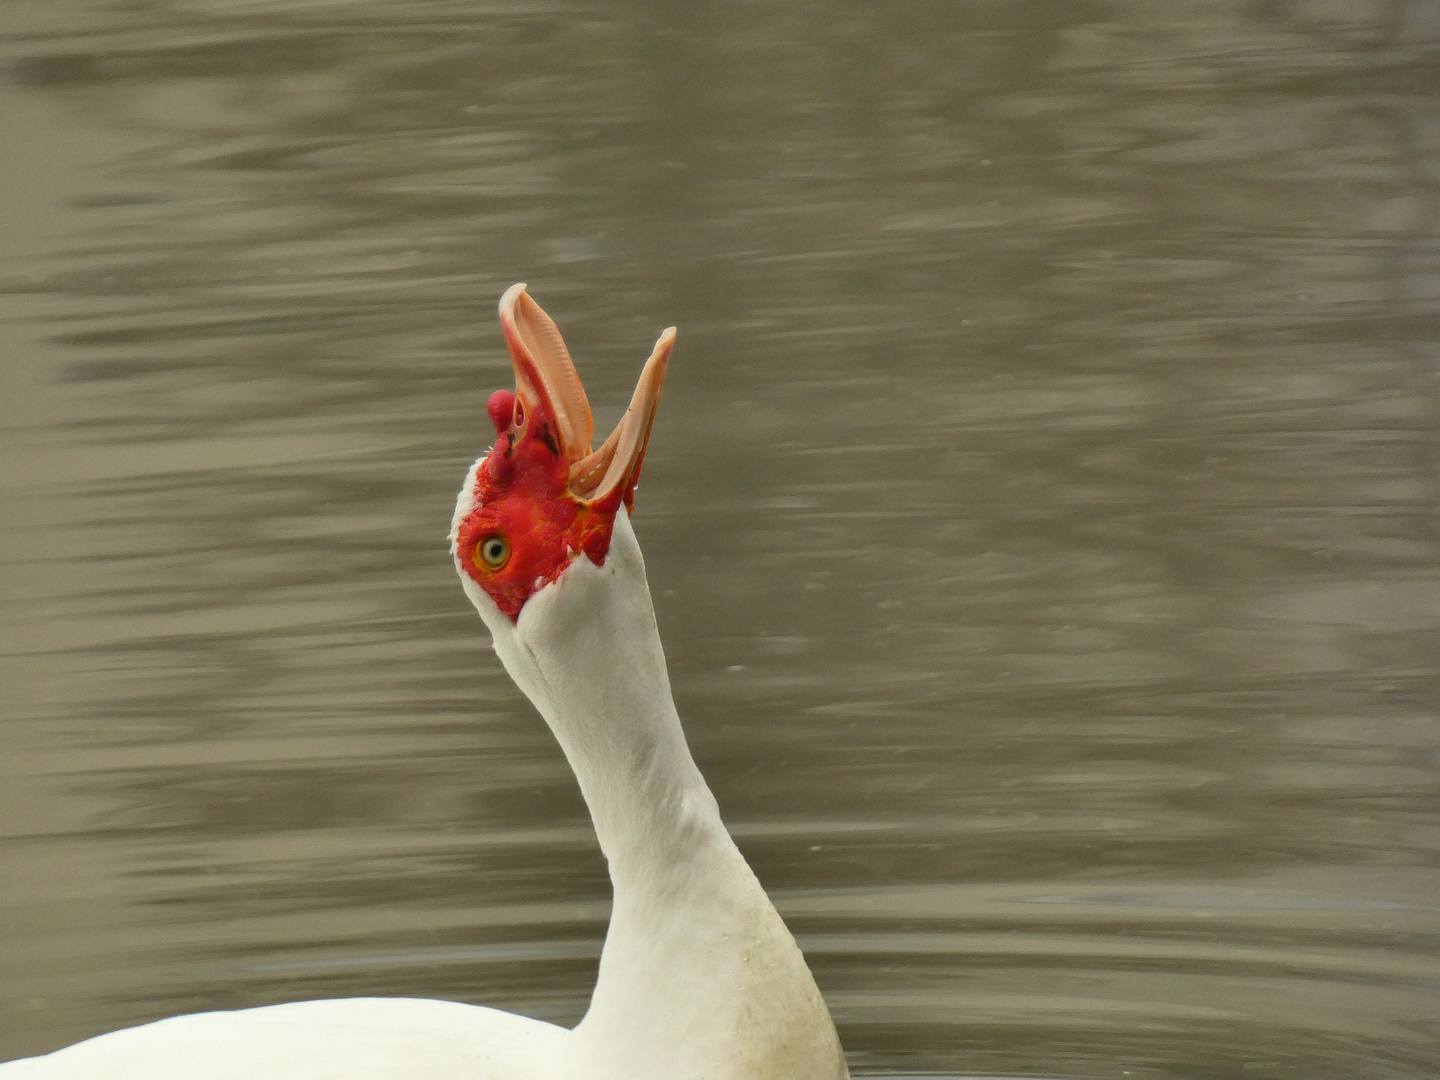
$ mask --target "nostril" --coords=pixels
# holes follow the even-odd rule
[[[513,426],[517,431],[524,428],[525,421],[525,410],[523,402],[519,399],[515,397],[513,409]]]

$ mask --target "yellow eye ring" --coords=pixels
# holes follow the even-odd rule
[[[491,535],[479,541],[476,545],[475,551],[476,561],[488,570],[495,571],[503,567],[508,560],[510,553],[509,544],[500,535]]]

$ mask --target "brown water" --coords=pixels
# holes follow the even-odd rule
[[[729,822],[813,961],[857,1073],[920,1071],[1110,1078],[1398,1078],[1440,1073],[1440,549],[1435,528],[1437,363],[1440,358],[1440,5],[1337,0],[1255,3],[482,3],[477,0],[9,0],[0,24],[0,1059],[180,1011],[371,993],[458,997],[572,1022],[584,1009],[608,907],[605,872],[564,760],[497,664],[453,577],[444,542],[454,489],[487,440],[484,396],[510,379],[492,310],[502,288],[523,279],[565,328],[608,430],[659,327],[682,330],[636,516],[683,717]]]

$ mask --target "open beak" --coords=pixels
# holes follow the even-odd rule
[[[525,430],[547,418],[553,427],[561,458],[569,465],[568,492],[581,505],[590,506],[619,491],[627,503],[631,500],[651,433],[676,333],[674,326],[663,331],[643,369],[629,407],[610,436],[598,449],[591,450],[594,427],[588,400],[558,327],[520,283],[509,288],[500,299],[499,312],[516,378],[516,426]]]

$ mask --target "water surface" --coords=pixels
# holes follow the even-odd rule
[[[178,1012],[358,993],[458,997],[572,1023],[585,1009],[609,894],[582,802],[548,733],[501,671],[454,579],[443,539],[464,467],[488,442],[484,397],[510,377],[492,311],[503,287],[522,279],[563,325],[605,428],[617,418],[658,329],[682,331],[636,514],[682,716],[729,823],[809,955],[858,1074],[913,1071],[1105,1078],[1400,1078],[1440,1072],[1440,724],[1435,365],[1440,353],[1440,20],[1426,3],[1084,4],[254,2],[46,0],[0,14],[0,589],[0,1059]]]

